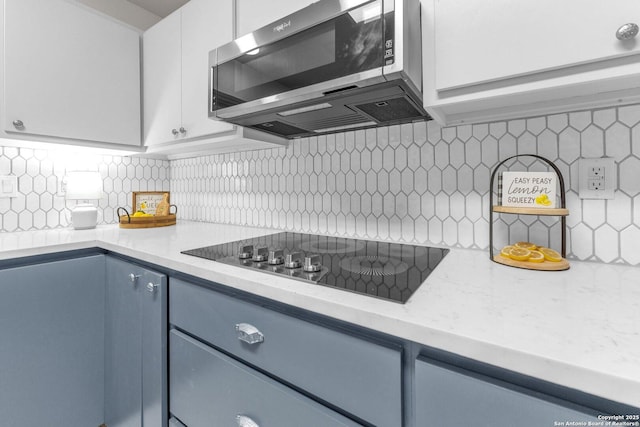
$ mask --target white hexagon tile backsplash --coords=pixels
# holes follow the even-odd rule
[[[101,223],[117,223],[116,209],[120,206],[131,207],[131,191],[168,191],[170,183],[169,161],[106,155],[88,155],[72,153],[67,151],[45,150],[0,146],[0,176],[13,175],[18,177],[18,198],[0,198],[0,232],[26,231],[64,227],[68,225],[67,214],[76,201],[66,201],[60,192],[61,182],[70,166],[75,169],[84,168],[100,171],[103,180],[103,195],[97,204],[101,214],[99,218]]]
[[[181,217],[195,220],[274,228],[304,232],[469,248],[487,249],[489,245],[489,184],[491,171],[502,159],[518,154],[536,154],[552,160],[563,173],[567,189],[568,258],[640,265],[640,105],[558,114],[510,121],[442,128],[434,121],[341,133],[292,141],[288,147],[171,161],[171,200],[180,207]],[[522,239],[560,248],[560,225],[557,218],[547,217],[501,215],[495,224],[495,247]],[[612,156],[618,165],[618,186],[614,200],[582,200],[578,198],[578,158]],[[538,161],[524,158],[510,166],[530,170],[545,170]]]
[[[115,208],[130,205],[131,191],[171,191],[171,201],[177,205],[182,219],[274,228],[294,231],[487,250],[489,243],[489,183],[491,171],[501,160],[516,154],[536,154],[554,161],[563,174],[567,188],[568,258],[592,261],[640,265],[640,104],[498,122],[442,128],[433,121],[349,132],[292,141],[288,147],[170,161],[102,155],[92,156],[89,161],[104,177],[104,195],[99,202],[104,223],[117,223]],[[0,146],[0,175],[18,175],[19,198],[0,200],[0,232],[6,232],[65,227],[68,204],[58,193],[58,184],[67,167],[64,158],[53,149],[49,151]],[[501,215],[495,224],[495,247],[523,239],[558,248],[560,243],[560,226],[557,218],[547,217]],[[578,158],[612,156],[617,163],[618,183],[614,200],[582,200],[578,198]],[[522,169],[543,170],[540,163],[523,157],[516,166]]]

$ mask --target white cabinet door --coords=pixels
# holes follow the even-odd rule
[[[640,23],[640,3],[636,0],[614,0],[610,1],[592,0],[543,0],[533,1],[489,0],[478,2],[459,0],[435,0],[435,38],[436,90],[443,90],[519,76],[640,53],[640,39],[622,42],[616,38],[616,31],[620,26],[629,22]]]
[[[139,36],[138,32],[78,5],[62,0],[5,0],[4,94],[5,98],[4,127],[7,132],[140,146],[140,81]]]
[[[208,114],[209,71],[208,62],[208,55],[211,50],[221,45],[232,41],[232,0],[190,0],[182,9],[182,127],[186,130],[185,137],[190,138],[233,130],[234,126],[226,122],[209,119]]]
[[[144,111],[144,132],[146,145],[151,145],[170,142],[180,138],[178,130],[181,126],[181,12],[177,11],[167,17],[146,31],[143,36],[143,65]]]
[[[273,0],[269,1],[259,0],[236,0],[236,15],[237,37],[253,31],[288,15],[313,3],[318,0]]]

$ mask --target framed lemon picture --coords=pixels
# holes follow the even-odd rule
[[[163,202],[163,200],[170,204],[170,193],[165,191],[158,192],[154,191],[143,191],[139,192],[133,192],[132,199],[132,203],[133,213],[138,212],[142,212],[155,215],[159,205]]]

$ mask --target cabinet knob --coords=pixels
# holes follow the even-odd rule
[[[171,133],[175,136],[177,136],[179,134],[178,130],[174,128],[174,129],[171,130]]]
[[[183,135],[185,135],[187,131],[186,130],[184,127],[180,127],[179,130],[179,132]]]
[[[246,323],[240,323],[235,325],[236,333],[239,340],[247,343],[251,345],[259,343],[264,341],[264,335],[254,326],[250,324]]]
[[[20,120],[15,120],[12,122],[15,128],[19,130],[23,130],[24,128],[24,123]]]
[[[251,418],[244,415],[237,415],[236,418],[237,423],[238,427],[259,427],[259,425],[253,420]]]
[[[146,286],[147,291],[151,293],[157,292],[156,291],[159,286],[158,284],[155,284],[151,282],[149,282]]]
[[[136,283],[138,278],[140,277],[140,275],[136,275],[132,273],[128,276],[131,283]]]
[[[621,26],[616,32],[616,38],[619,40],[630,40],[636,37],[639,31],[639,26],[634,23],[628,23]]]

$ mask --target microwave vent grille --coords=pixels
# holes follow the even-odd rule
[[[307,129],[320,129],[337,127],[346,126],[359,123],[370,121],[370,119],[361,115],[361,114],[354,113],[352,114],[347,114],[337,117],[328,117],[315,120],[310,120],[298,123],[303,127]]]
[[[364,104],[357,105],[353,106],[377,121],[382,123],[386,122],[402,120],[419,119],[424,119],[424,114],[419,111],[414,105],[413,103],[404,97],[397,97],[399,98],[380,100]]]
[[[287,136],[293,136],[301,134],[307,133],[307,131],[303,129],[278,121],[271,121],[258,124],[251,126],[251,127],[261,131],[264,131],[280,135]]]

